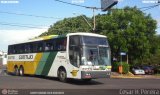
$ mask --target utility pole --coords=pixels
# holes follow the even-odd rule
[[[95,10],[99,9],[95,7],[86,7],[86,8],[94,10],[93,11],[93,25],[91,25],[85,17],[81,14],[80,15],[87,23],[92,29],[93,33],[97,32],[96,31],[96,23]],[[72,13],[75,14],[79,14],[77,13]]]
[[[95,31],[96,29],[96,22],[95,13],[95,9],[97,8],[93,7],[93,32],[97,32]]]
[[[95,10],[97,10],[101,8],[93,7],[87,7],[85,8],[92,9],[93,13],[93,26],[92,31],[95,32],[96,32],[96,23]]]

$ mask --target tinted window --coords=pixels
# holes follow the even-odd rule
[[[9,45],[8,50],[8,54],[13,54],[13,46],[11,45]]]
[[[53,40],[49,40],[45,41],[45,43],[44,50],[46,51],[50,51],[54,49],[54,47],[53,49],[54,45]]]
[[[19,44],[17,48],[17,53],[24,53],[25,51],[25,44]]]
[[[65,51],[66,49],[67,38],[58,38],[54,39],[47,40],[32,42],[19,44],[13,45],[9,45],[8,50],[8,54],[15,54],[30,53],[44,52],[47,51]]]
[[[25,46],[25,51],[24,49],[25,52],[23,53],[33,53],[33,43],[27,43],[23,46]]]
[[[87,36],[83,36],[83,44],[96,45],[108,45],[107,39],[105,38],[95,37]]]
[[[73,66],[78,67],[79,67],[81,58],[80,51],[80,44],[79,46],[80,42],[80,37],[78,36],[70,36],[69,41],[69,56],[70,62]]]
[[[78,36],[71,36],[69,42],[70,40],[70,45],[79,45],[80,43],[80,37]]]
[[[53,49],[60,51],[65,51],[66,50],[66,46],[67,40],[66,38],[59,38],[55,40],[55,48]]]

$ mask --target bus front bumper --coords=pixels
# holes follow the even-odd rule
[[[81,78],[84,79],[90,79],[103,78],[110,78],[111,72],[109,71],[81,71]]]

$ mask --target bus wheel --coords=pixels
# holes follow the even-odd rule
[[[23,67],[20,67],[19,70],[19,74],[20,76],[24,76],[24,71]]]
[[[58,77],[61,82],[66,82],[67,76],[66,71],[62,69],[61,68],[58,72]]]
[[[14,70],[14,75],[18,76],[19,74],[19,72],[18,67],[15,67]]]

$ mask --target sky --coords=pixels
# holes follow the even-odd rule
[[[19,42],[33,38],[39,35],[44,32],[52,25],[56,22],[60,20],[63,20],[64,18],[73,17],[83,14],[89,17],[93,17],[93,13],[91,9],[87,9],[83,7],[75,6],[58,2],[55,0],[0,0],[0,50],[7,52],[7,48],[9,44],[13,44],[14,43]],[[157,0],[118,0],[118,4],[113,7],[118,8],[122,8],[126,6],[130,6],[131,7],[136,6],[139,8],[151,6],[157,4]],[[100,8],[101,6],[101,0],[61,0],[69,3],[76,4],[84,6],[96,7]],[[160,6],[157,6],[157,7],[144,11],[144,13],[149,14],[158,22],[157,26],[159,27],[160,25]],[[101,10],[97,10],[96,9],[95,14],[104,14],[108,12],[102,12]],[[160,34],[160,28],[158,28],[157,29],[157,34]]]

